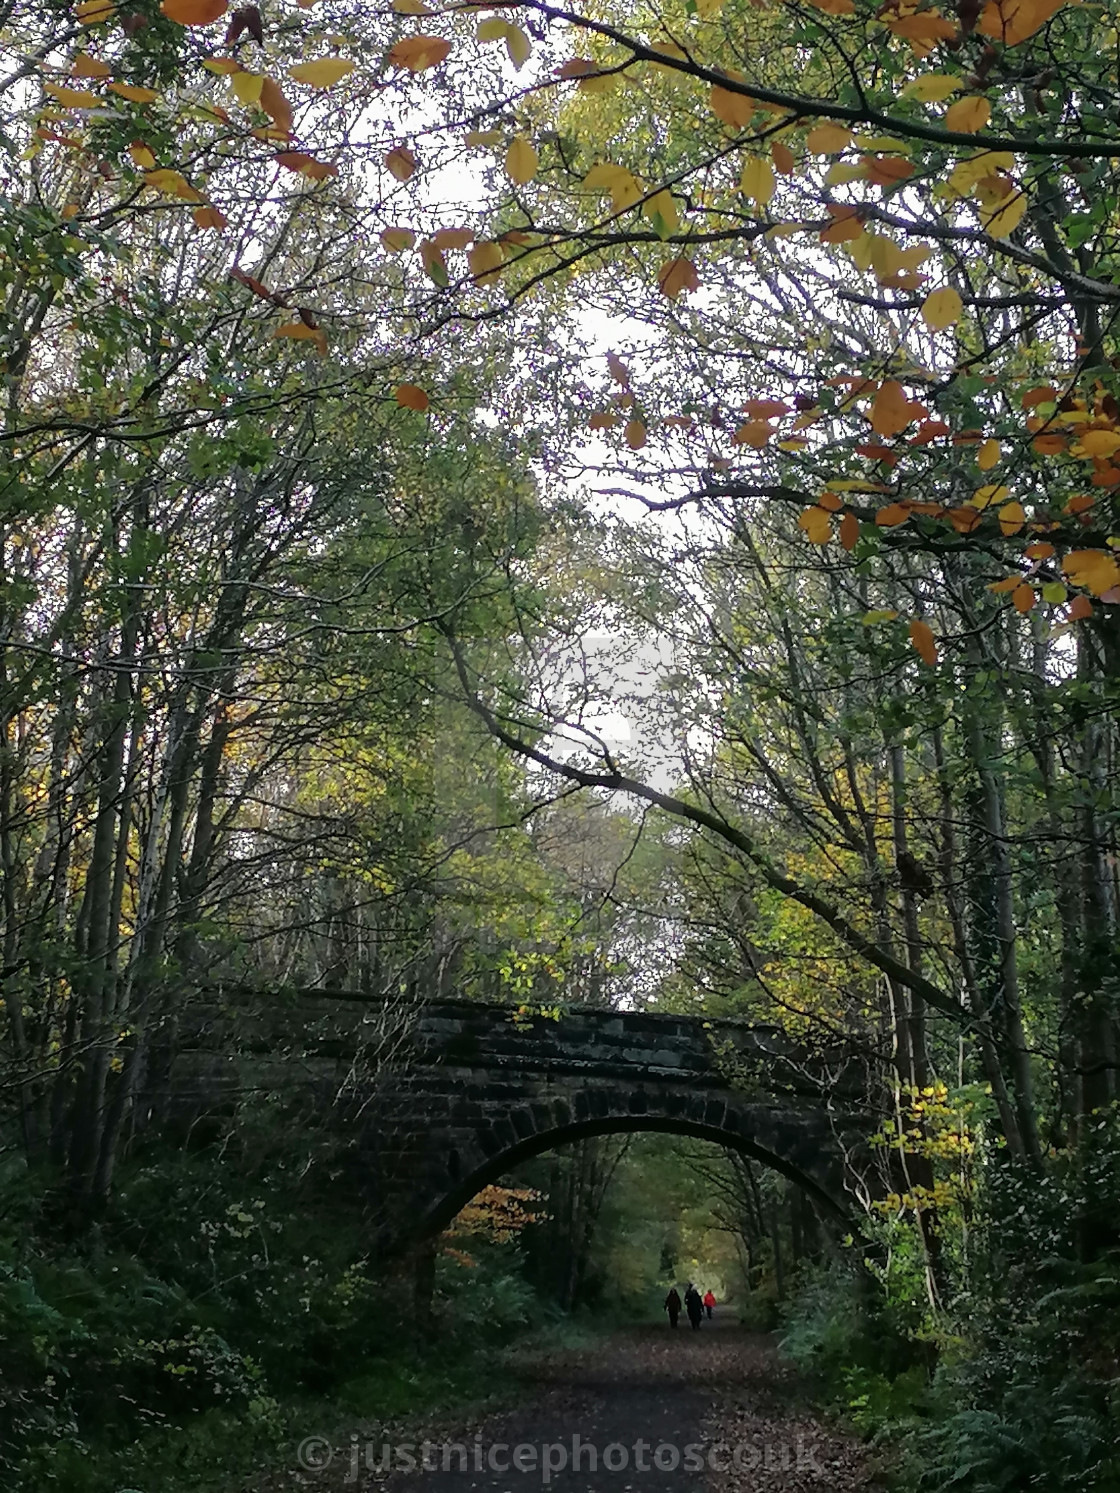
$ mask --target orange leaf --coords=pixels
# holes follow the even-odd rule
[[[418,72],[441,64],[450,53],[451,43],[442,37],[423,35],[417,35],[399,40],[389,51],[388,60],[395,66]]]
[[[313,328],[301,321],[283,324],[274,331],[273,336],[279,338],[314,341],[321,356],[326,356],[327,344],[325,333],[320,328]]]
[[[713,85],[709,97],[710,109],[720,121],[732,128],[741,129],[750,123],[757,107],[753,99],[718,85]]]
[[[859,520],[853,512],[846,512],[840,520],[839,536],[841,544],[845,551],[851,551],[859,539],[860,533]]]
[[[1021,614],[1025,614],[1033,608],[1036,598],[1034,590],[1028,583],[1024,582],[1015,587],[1012,593],[1012,601],[1017,611]]]
[[[624,437],[628,446],[633,450],[638,450],[646,445],[647,437],[647,431],[644,422],[637,417],[627,422],[624,428]]]
[[[783,142],[776,140],[771,144],[771,156],[776,171],[783,175],[790,175],[795,169],[795,158],[792,151]]]
[[[695,291],[699,286],[699,279],[695,264],[689,258],[678,257],[664,263],[659,270],[657,277],[659,287],[662,293],[671,299],[677,299],[682,292]]]
[[[160,9],[163,15],[172,21],[185,26],[198,26],[210,24],[224,15],[228,7],[228,0],[162,0]]]
[[[980,14],[978,30],[984,35],[1010,46],[1017,45],[1035,33],[1062,7],[1064,0],[989,0]]]
[[[1070,604],[1069,614],[1070,620],[1083,620],[1093,614],[1093,606],[1087,596],[1076,596]]]
[[[1057,433],[1045,433],[1037,436],[1032,440],[1032,447],[1039,455],[1057,455],[1064,451],[1068,443],[1067,438]]]
[[[831,517],[825,509],[815,505],[802,509],[797,522],[811,543],[821,545],[825,544],[831,539]]]
[[[938,658],[938,652],[933,633],[928,624],[920,620],[914,620],[909,627],[909,635],[911,643],[925,663],[931,667],[936,665]]]
[[[272,78],[264,77],[260,93],[260,106],[273,120],[276,126],[287,133],[291,131],[293,120],[292,108],[279,86]]]
[[[900,156],[882,155],[870,158],[867,162],[866,178],[872,185],[887,186],[906,180],[913,175],[914,167],[911,162]]]
[[[400,407],[423,413],[429,408],[430,402],[428,394],[420,387],[411,383],[403,383],[395,389],[395,399]]]
[[[219,210],[211,205],[205,205],[195,209],[192,216],[196,225],[200,228],[221,231],[227,226],[227,219]]]
[[[872,404],[870,418],[872,429],[881,436],[889,437],[900,433],[913,419],[912,406],[900,384],[893,380],[888,380],[883,383]]]

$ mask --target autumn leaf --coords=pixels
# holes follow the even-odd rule
[[[983,442],[977,453],[977,465],[981,470],[988,471],[997,465],[1001,457],[1001,450],[999,442],[994,439],[989,439]]]
[[[444,38],[422,34],[401,39],[389,50],[388,59],[392,65],[414,72],[419,72],[441,64],[451,52],[451,43]]]
[[[1120,561],[1105,550],[1081,550],[1068,553],[1062,563],[1062,569],[1072,583],[1099,597],[1120,583]]]
[[[160,10],[167,19],[182,25],[190,27],[211,24],[225,14],[228,8],[229,0],[162,0]]]
[[[668,261],[661,266],[657,275],[658,286],[662,293],[670,299],[677,299],[682,293],[696,290],[699,286],[699,278],[695,264],[687,257],[678,257]]]
[[[961,88],[961,79],[948,74],[935,74],[922,75],[910,81],[902,90],[902,97],[913,98],[923,102],[940,102]]]
[[[839,534],[840,542],[844,550],[850,552],[858,541],[860,534],[860,526],[859,521],[855,514],[849,511],[844,513],[840,521]]]
[[[293,120],[292,107],[277,83],[271,77],[264,77],[260,93],[260,108],[272,118],[277,128],[287,133],[291,131]]]
[[[1078,444],[1081,453],[1095,458],[1102,457],[1110,457],[1120,450],[1120,433],[1110,430],[1099,429],[1086,431],[1079,439]]]
[[[932,630],[927,623],[921,620],[913,620],[909,626],[909,634],[910,642],[924,662],[931,667],[935,666],[938,660],[938,651]]]
[[[504,167],[507,176],[517,185],[525,185],[535,177],[539,168],[539,158],[537,152],[529,140],[519,136],[510,143],[505,156]]]
[[[1000,206],[986,216],[981,214],[981,224],[985,231],[994,238],[1006,238],[1013,232],[1023,218],[1028,205],[1026,192],[1018,191],[1005,206]]]
[[[288,69],[288,77],[294,81],[325,89],[332,87],[352,72],[355,65],[353,61],[337,57],[327,57],[318,60],[296,65]]]
[[[644,422],[637,417],[627,422],[624,428],[624,439],[631,450],[638,450],[644,447],[647,441],[647,431]]]
[[[756,102],[744,93],[737,92],[717,84],[712,87],[709,97],[710,108],[718,120],[733,129],[744,129],[750,122],[756,110]]]
[[[106,78],[111,76],[111,69],[106,63],[83,52],[78,54],[73,60],[70,70],[72,76],[78,78]]]
[[[411,248],[415,242],[415,235],[413,231],[405,228],[391,227],[381,231],[380,240],[384,247],[392,253],[399,253]]]
[[[1066,0],[989,0],[980,14],[978,29],[982,34],[1011,46],[1017,45],[1037,32],[1064,4]]]
[[[408,180],[415,172],[417,168],[417,159],[414,153],[406,147],[400,146],[389,151],[384,158],[384,164],[391,174],[402,183]]]
[[[876,394],[871,407],[870,420],[872,428],[877,434],[887,437],[897,435],[913,421],[912,406],[900,384],[893,380],[886,380]]]
[[[991,118],[991,105],[985,97],[973,96],[962,99],[950,106],[945,115],[944,120],[946,129],[959,133],[971,134],[982,130]]]
[[[798,519],[798,524],[810,542],[819,545],[827,544],[832,536],[830,514],[824,509],[815,505],[802,509]]]
[[[468,263],[473,279],[480,285],[488,284],[499,278],[505,259],[501,246],[496,242],[482,242],[473,247],[468,255]]]
[[[211,229],[221,232],[227,225],[227,219],[218,209],[208,204],[196,208],[192,215],[195,225],[202,229]]]
[[[303,321],[284,323],[273,332],[273,338],[311,341],[315,343],[321,356],[325,356],[327,351],[327,342],[325,333],[321,329],[311,327]]]
[[[395,400],[400,407],[423,413],[429,408],[430,402],[428,394],[420,387],[412,383],[402,383],[395,389]]]
[[[772,199],[776,185],[775,173],[770,161],[762,157],[751,156],[745,161],[740,181],[740,190],[748,199],[753,200],[759,207],[766,207]]]
[[[944,330],[955,324],[962,314],[963,306],[960,294],[952,287],[944,287],[930,293],[923,303],[921,310],[922,319],[931,330]]]
[[[74,89],[62,85],[46,82],[43,90],[64,107],[70,109],[95,109],[103,106],[104,101],[90,91]]]
[[[784,175],[790,175],[795,169],[796,161],[792,151],[783,142],[775,140],[771,146],[771,155],[776,171]]]
[[[823,123],[810,130],[806,138],[806,147],[815,154],[839,154],[851,144],[853,137],[851,131],[839,125],[831,123]]]
[[[667,189],[656,193],[643,204],[643,212],[660,238],[664,241],[680,230],[680,218],[672,194]]]
[[[156,90],[136,85],[128,84],[114,81],[108,84],[108,90],[130,102],[141,103],[148,103],[155,102],[160,96]]]

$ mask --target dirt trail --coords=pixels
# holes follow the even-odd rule
[[[874,1486],[860,1446],[826,1428],[799,1399],[793,1377],[779,1362],[771,1339],[739,1330],[732,1313],[717,1311],[717,1319],[701,1328],[642,1327],[614,1334],[588,1349],[559,1352],[523,1362],[524,1399],[518,1407],[449,1431],[444,1439],[426,1444],[370,1445],[355,1453],[342,1483],[363,1493],[533,1493],[544,1486],[559,1493],[630,1493],[633,1489],[675,1493],[849,1493]]]

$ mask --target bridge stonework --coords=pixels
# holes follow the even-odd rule
[[[804,1188],[822,1213],[849,1219],[843,1153],[868,1126],[860,1106],[836,1097],[854,1090],[843,1081],[841,1055],[797,1051],[777,1028],[659,1013],[573,1008],[558,1015],[518,1015],[511,1007],[462,999],[397,1004],[318,994],[259,1008],[247,1038],[243,1000],[231,996],[188,1025],[171,1060],[171,1121],[190,1127],[229,1124],[242,1107],[263,1093],[315,1127],[367,1204],[381,1253],[400,1254],[438,1233],[472,1196],[519,1161],[581,1137],[625,1131],[663,1131],[710,1140],[775,1167]],[[229,1038],[236,1017],[238,1041]]]

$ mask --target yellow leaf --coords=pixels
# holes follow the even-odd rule
[[[678,257],[664,263],[659,270],[657,277],[659,287],[662,293],[671,299],[677,299],[681,293],[697,290],[699,283],[699,278],[695,265],[689,258]]]
[[[940,102],[958,90],[961,85],[961,80],[951,75],[934,73],[922,75],[914,79],[903,88],[902,97],[912,97],[922,102]]]
[[[242,71],[241,65],[231,58],[225,57],[204,58],[202,65],[208,70],[219,75],[232,75]]]
[[[811,543],[821,545],[828,543],[832,535],[830,515],[827,510],[815,505],[802,509],[797,522]]]
[[[418,412],[424,412],[429,408],[430,402],[429,397],[423,389],[413,383],[403,383],[395,389],[395,399],[399,406]]]
[[[994,504],[1003,504],[1010,494],[1010,490],[1006,485],[998,484],[992,484],[979,487],[968,501],[971,507],[983,510]]]
[[[990,470],[997,465],[1001,457],[1001,450],[999,442],[993,438],[984,441],[977,453],[977,464],[980,469],[986,471]]]
[[[938,652],[933,633],[928,624],[920,620],[910,622],[909,629],[909,636],[912,645],[925,663],[931,667],[935,666],[938,660]]]
[[[517,185],[524,185],[533,179],[537,173],[539,166],[538,154],[532,144],[526,139],[519,137],[512,141],[506,153],[504,167],[507,176]]]
[[[265,80],[263,76],[245,71],[230,75],[230,87],[239,101],[247,107],[253,107],[259,105],[263,86]]]
[[[825,177],[825,185],[830,186],[843,185],[855,180],[865,179],[868,171],[866,162],[852,163],[837,161],[831,165]]]
[[[417,35],[400,40],[389,50],[388,59],[393,65],[414,72],[422,71],[441,64],[451,52],[451,43],[442,37],[426,35]]]
[[[93,109],[102,107],[105,101],[88,90],[74,89],[48,82],[44,84],[44,90],[66,109]]]
[[[1110,457],[1120,449],[1120,434],[1110,430],[1099,429],[1087,431],[1081,436],[1078,444],[1084,454],[1094,457]]]
[[[464,143],[469,147],[477,147],[484,146],[491,147],[499,144],[502,138],[501,130],[496,129],[488,130],[474,130],[468,131],[464,138]]]
[[[922,318],[931,330],[944,330],[956,323],[962,314],[963,304],[959,293],[952,287],[944,287],[930,293],[923,303],[921,311]]]
[[[873,430],[878,434],[889,437],[900,433],[912,420],[911,406],[901,386],[895,380],[886,380],[875,395],[870,414],[870,422]]]
[[[83,52],[78,54],[74,59],[71,66],[71,75],[78,78],[105,78],[111,76],[111,69],[106,63]]]
[[[424,0],[392,0],[392,8],[397,14],[416,15],[425,15],[431,13]]]
[[[1026,521],[1026,515],[1022,504],[1017,501],[1005,503],[999,510],[998,519],[1002,533],[1009,537],[1019,532],[1022,528]]]
[[[497,279],[504,264],[504,256],[501,246],[496,242],[482,242],[475,245],[468,254],[468,262],[472,276],[477,283],[481,285],[490,283]]]
[[[355,65],[353,61],[337,57],[327,57],[313,61],[296,65],[288,69],[288,76],[294,81],[325,89],[332,87],[353,71]]]
[[[753,200],[759,207],[766,207],[773,197],[776,184],[775,173],[770,161],[763,157],[747,157],[743,167],[740,183],[740,190],[748,199]]]
[[[133,141],[128,148],[129,154],[134,164],[139,168],[146,171],[154,170],[156,166],[156,159],[150,148],[141,141]]]
[[[223,16],[228,8],[228,0],[162,0],[160,8],[164,16],[177,23],[186,26],[199,26],[209,24]]]
[[[138,103],[148,103],[156,101],[159,97],[158,92],[149,88],[117,82],[108,83],[108,90],[130,101]]]
[[[661,239],[665,240],[680,229],[679,214],[670,190],[661,190],[651,197],[643,204],[643,212]]]
[[[991,237],[999,239],[1008,237],[1022,220],[1028,205],[1028,199],[1025,191],[1019,191],[1009,199],[1006,206],[998,207],[988,215],[981,214],[981,225]]]
[[[186,200],[203,201],[201,194],[194,189],[180,172],[170,169],[157,169],[146,172],[144,178],[145,184],[151,188],[166,194]]]
[[[116,6],[109,0],[82,0],[77,6],[75,14],[79,22],[86,25],[100,24],[112,19],[116,12]]]
[[[851,144],[853,137],[851,131],[839,125],[831,123],[823,123],[810,130],[806,138],[806,147],[815,154],[838,154]]]
[[[591,168],[585,177],[583,185],[591,190],[606,191],[610,194],[614,212],[619,213],[634,205],[643,196],[643,188],[628,169],[609,163],[601,163]]]
[[[960,100],[952,105],[946,112],[944,122],[946,129],[956,132],[969,134],[978,132],[986,126],[991,116],[991,107],[988,99],[978,96],[972,96]]]

